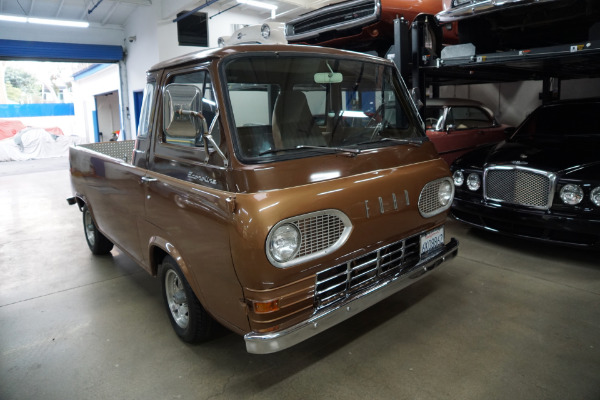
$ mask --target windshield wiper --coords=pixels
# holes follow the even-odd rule
[[[352,157],[361,152],[361,149],[354,149],[335,147],[312,146],[308,145],[300,145],[291,148],[275,149],[270,149],[259,153],[259,156],[281,152],[285,152],[289,151],[305,149],[322,151],[330,153],[349,153]]]
[[[353,156],[360,153],[362,151],[359,149],[346,148],[336,147],[328,147],[318,146],[302,145],[298,145],[300,146],[296,146],[296,148],[307,149],[312,149],[329,152],[332,153],[339,153],[341,152],[346,153],[350,153],[352,157]]]
[[[415,145],[419,147],[423,144],[424,140],[424,138],[411,138],[403,139],[399,138],[381,137],[380,139],[367,141],[358,143],[357,145],[360,145],[380,142],[383,141],[391,141],[403,144],[408,144]]]

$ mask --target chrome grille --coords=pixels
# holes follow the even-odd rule
[[[305,34],[314,33],[325,32],[329,30],[334,30],[346,27],[346,25],[356,25],[360,19],[376,20],[378,13],[378,4],[373,0],[359,0],[352,2],[346,2],[321,9],[304,15],[287,23],[286,26],[288,39],[294,38],[294,36],[305,36]]]
[[[316,277],[315,296],[315,304],[317,309],[325,307],[340,300],[361,289],[373,284],[403,273],[419,262],[419,236],[415,236],[408,239],[403,240],[384,247],[360,257],[318,273]]]
[[[439,198],[439,188],[442,183],[447,182],[451,185],[453,185],[451,178],[443,178],[427,183],[421,192],[419,197],[418,206],[420,213],[425,217],[430,217],[450,207],[452,200],[451,198],[447,205],[441,205]]]
[[[352,224],[349,218],[344,213],[339,210],[333,209],[327,209],[285,219],[281,221],[272,228],[266,240],[266,252],[268,260],[275,266],[281,268],[291,267],[300,263],[315,259],[340,248],[347,240],[352,230]],[[300,245],[296,253],[288,261],[280,262],[273,258],[270,249],[273,234],[282,224],[292,224],[297,227],[300,233]]]
[[[293,222],[301,232],[302,242],[297,254],[296,258],[311,254],[323,250],[332,246],[337,242],[342,235],[345,227],[344,223],[338,216],[330,214],[322,214],[295,221]]]
[[[520,167],[514,167],[493,167],[486,169],[484,176],[484,186],[485,190],[484,195],[486,199],[535,208],[540,209],[547,209],[551,206],[554,189],[555,175],[551,173]]]

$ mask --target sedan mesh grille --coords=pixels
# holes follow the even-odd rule
[[[419,260],[419,235],[384,247],[360,257],[318,273],[316,277],[315,302],[316,308],[320,309],[345,298],[363,288],[401,274],[413,267]]]
[[[350,22],[357,19],[371,16],[376,14],[376,6],[375,1],[368,0],[354,5],[350,7],[336,8],[332,8],[332,10],[322,12],[317,15],[310,15],[310,18],[289,23],[290,34],[295,35],[301,34],[328,27],[331,27]]]
[[[344,223],[338,216],[329,214],[321,214],[298,220],[293,222],[300,231],[302,239],[301,245],[296,256],[296,258],[311,254],[333,246],[342,235],[345,227]]]
[[[485,175],[485,195],[486,199],[500,201],[512,204],[544,209],[548,209],[551,205],[552,200],[551,196],[553,192],[553,184],[552,175],[542,171],[535,171],[517,168],[506,169],[504,168],[500,169],[488,168]]]

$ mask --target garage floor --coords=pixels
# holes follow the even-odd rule
[[[446,233],[461,240],[460,254],[443,269],[342,324],[287,351],[264,356],[247,354],[241,337],[224,331],[213,341],[193,346],[182,343],[173,333],[162,304],[159,283],[118,250],[105,257],[92,257],[84,240],[80,212],[64,200],[71,195],[66,158],[41,161],[0,163],[0,399],[430,399],[600,399],[600,254],[531,243],[472,230],[449,220]]]

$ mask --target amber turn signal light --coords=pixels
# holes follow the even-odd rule
[[[279,301],[277,298],[276,300],[272,300],[260,302],[254,301],[253,304],[254,312],[259,313],[268,313],[276,311],[280,310],[279,309]]]

